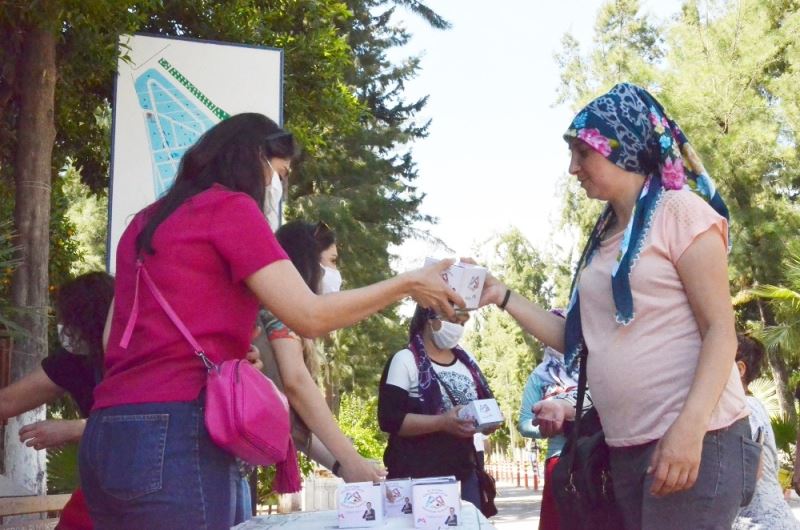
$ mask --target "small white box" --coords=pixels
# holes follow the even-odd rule
[[[384,511],[386,518],[397,517],[401,517],[411,519],[413,510],[411,483],[411,479],[394,479],[385,481]]]
[[[486,399],[474,400],[459,410],[459,417],[462,419],[471,419],[475,421],[477,430],[482,431],[503,425],[504,418],[495,399],[490,398]]]
[[[442,273],[442,277],[454,291],[455,291],[465,300],[465,309],[474,309],[478,308],[482,291],[486,276],[487,270],[483,267],[462,262],[457,262]],[[436,263],[441,260],[428,257],[425,261],[426,266]]]
[[[461,512],[460,483],[453,477],[436,477],[427,479],[412,480],[412,496],[414,527],[422,529],[435,529],[458,526],[461,524]]]
[[[381,483],[364,482],[360,483],[341,484],[337,489],[337,512],[339,528],[359,528],[380,526],[384,523],[383,496],[384,487]]]

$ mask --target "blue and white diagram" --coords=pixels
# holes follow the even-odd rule
[[[142,73],[135,81],[135,89],[139,104],[144,113],[148,136],[153,167],[154,190],[156,197],[161,197],[169,188],[174,180],[181,159],[184,153],[203,133],[214,125],[216,121],[209,117],[200,107],[195,104],[176,86],[155,69],[151,68]]]

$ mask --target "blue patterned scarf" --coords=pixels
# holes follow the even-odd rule
[[[591,102],[577,114],[563,138],[569,143],[579,139],[622,169],[644,175],[645,182],[623,235],[616,263],[612,271],[611,280],[617,322],[625,326],[635,319],[635,311],[630,284],[630,275],[649,231],[652,218],[665,190],[690,189],[705,199],[716,212],[728,219],[728,210],[698,156],[677,124],[668,118],[662,105],[643,88],[623,82]],[[580,315],[580,298],[578,290],[581,272],[589,263],[613,217],[613,211],[608,204],[597,221],[584,248],[573,277],[565,333],[565,364],[575,373],[577,368],[575,361],[584,345]]]
[[[412,337],[408,346],[413,353],[418,371],[420,401],[421,401],[424,414],[437,415],[445,412],[443,398],[440,386],[431,361],[426,351],[421,331]],[[476,362],[459,345],[451,349],[455,357],[468,368],[476,388],[478,399],[494,398],[485,378]],[[427,321],[435,317],[435,313],[429,309]]]

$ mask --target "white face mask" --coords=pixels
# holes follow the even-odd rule
[[[321,284],[321,294],[331,293],[340,291],[343,279],[340,272],[336,269],[322,265],[323,273]]]
[[[67,352],[74,353],[73,350],[74,348],[72,344],[68,333],[64,329],[63,324],[57,324],[57,328],[58,338],[61,345]]]
[[[464,327],[458,324],[447,321],[441,321],[441,326],[439,330],[431,328],[433,341],[436,346],[441,349],[451,349],[455,347],[462,338],[464,331]]]
[[[274,231],[278,229],[279,225],[281,208],[280,209],[283,192],[283,186],[279,175],[273,168],[271,183],[265,189],[265,197],[264,212],[271,227]]]

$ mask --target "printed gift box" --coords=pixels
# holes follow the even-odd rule
[[[383,497],[384,485],[379,483],[363,482],[361,483],[353,483],[340,485],[337,489],[337,511],[339,528],[359,528],[381,526],[384,521],[384,512]]]
[[[411,519],[413,509],[412,500],[411,479],[394,479],[385,481],[384,512],[386,517],[402,517]]]
[[[422,529],[435,529],[459,526],[461,514],[460,484],[454,477],[438,477],[412,480],[412,498],[414,527]]]
[[[476,429],[482,431],[502,425],[504,421],[504,418],[495,399],[491,398],[487,399],[474,400],[459,410],[459,417],[462,419],[473,419],[476,423]]]
[[[465,300],[465,309],[474,309],[478,308],[479,303],[487,271],[484,267],[461,262],[457,262],[441,274],[443,278],[453,290],[457,292]],[[424,261],[426,266],[436,263],[440,260],[429,257]]]

